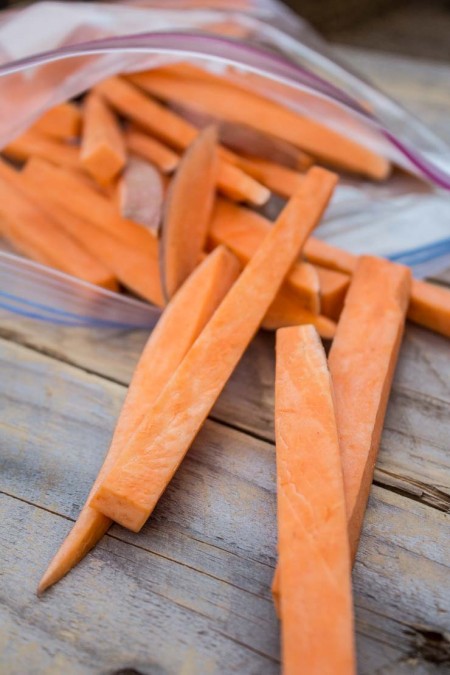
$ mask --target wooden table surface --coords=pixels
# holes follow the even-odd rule
[[[272,605],[270,586],[276,557],[275,496],[275,461],[273,439],[273,338],[269,334],[258,334],[146,527],[137,536],[115,525],[101,543],[72,573],[39,600],[34,593],[40,576],[78,514],[107,449],[130,377],[146,337],[145,332],[60,328],[2,313],[0,317],[1,402],[0,497],[0,673],[9,675],[133,673],[198,675],[234,673],[266,675],[280,672],[278,625]],[[450,481],[450,342],[419,328],[408,325],[389,406],[375,478],[354,575],[359,674],[446,673],[450,667],[449,529]],[[356,65],[425,119],[450,142],[450,67],[349,50],[342,50]]]

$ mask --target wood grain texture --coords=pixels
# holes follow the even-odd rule
[[[386,93],[402,103],[408,111],[413,113],[431,127],[433,131],[449,144],[450,141],[450,119],[448,113],[450,105],[450,91],[448,85],[450,77],[450,65],[432,60],[413,59],[402,56],[369,51],[355,48],[339,46],[335,48],[337,54],[342,60],[368,77],[375,84]]]
[[[412,325],[407,328],[401,352],[387,415],[375,477],[378,484],[393,488],[417,498],[446,512],[450,511],[450,481],[448,447],[447,439],[450,435],[450,366],[448,340]],[[37,333],[35,322],[0,313],[0,335],[119,383],[128,384],[146,338],[143,332],[72,330],[41,324]],[[256,437],[273,442],[274,341],[272,334],[261,332],[251,344],[212,412],[211,418]]]
[[[277,626],[269,592],[276,551],[275,512],[275,465],[273,445],[213,421],[207,423],[146,527],[137,536],[116,526],[84,562],[40,601],[33,594],[40,573],[75,517],[94,477],[110,438],[126,388],[13,343],[0,341],[2,380],[0,389],[2,416],[1,503],[3,528],[0,542],[2,578],[1,609],[9,637],[2,656],[5,672],[28,673],[32,653],[35,672],[111,672],[128,666],[144,673],[212,672],[273,673],[279,672]],[[424,631],[445,631],[450,611],[446,549],[449,533],[445,515],[400,495],[374,487],[355,578],[360,673],[373,673],[375,666],[394,669],[397,663],[415,664],[411,672],[433,672],[419,641]]]

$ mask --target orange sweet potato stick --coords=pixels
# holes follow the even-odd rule
[[[367,176],[377,180],[384,180],[390,173],[390,164],[386,159],[314,120],[300,115],[259,95],[221,80],[202,81],[198,79],[164,74],[160,71],[148,71],[129,75],[129,80],[147,92],[164,100],[177,101],[194,109],[225,119],[245,124],[294,144],[320,160],[342,169]]]
[[[329,365],[335,389],[336,416],[340,441],[348,519],[351,555],[355,556],[373,475],[388,400],[404,328],[411,287],[411,275],[409,269],[382,259],[363,256],[359,260],[346,300],[329,356]],[[353,414],[357,405],[358,415]]]
[[[433,283],[412,279],[410,301],[406,318],[419,325],[429,329],[446,337],[450,337],[450,291]],[[303,249],[307,259],[318,265],[349,274],[353,273],[358,263],[358,257],[348,252],[316,239],[310,238]]]
[[[81,143],[80,161],[85,170],[102,186],[110,184],[122,170],[126,163],[125,145],[117,118],[100,96],[93,92],[85,98],[83,110],[83,129]]]
[[[119,183],[113,198],[117,197],[120,212],[123,217],[145,226],[157,237],[161,221],[165,190],[161,174],[152,164],[136,157],[130,157]]]
[[[221,243],[228,246],[239,256],[239,251],[250,251],[255,249],[273,225],[270,221],[248,209],[234,205],[227,206],[229,218],[219,218],[220,212],[216,209],[213,214],[213,219],[210,234],[210,244]],[[412,283],[410,303],[408,311],[408,319],[420,325],[450,338],[450,325],[448,319],[450,312],[450,290],[434,284],[413,279]],[[358,263],[358,256],[312,237],[304,244],[303,253],[307,260],[317,266],[340,272],[345,274],[352,275]],[[231,206],[234,206],[232,218],[231,216]]]
[[[155,135],[178,150],[183,150],[187,148],[198,134],[198,130],[182,118],[150,98],[146,96],[138,89],[123,79],[117,78],[110,78],[97,85],[96,88],[116,110],[136,123],[147,132]],[[258,205],[264,204],[270,196],[269,190],[260,184],[230,162],[231,153],[222,151],[219,163],[218,186],[227,195],[234,199],[245,201]]]
[[[219,152],[219,160],[217,185],[222,194],[237,202],[245,201],[258,206],[263,206],[268,200],[270,196],[270,192],[268,188],[264,186],[239,168],[239,167],[223,158],[223,153]]]
[[[184,281],[197,266],[206,241],[208,227],[214,202],[217,179],[218,160],[217,155],[217,133],[215,127],[208,127],[199,134],[184,155],[170,186],[165,205],[162,230],[161,253],[161,266],[164,291],[167,299],[171,298]]]
[[[160,306],[164,304],[159,272],[157,240],[150,231],[129,220],[122,218],[113,203],[74,175],[33,157],[26,165],[23,171],[24,176],[48,198],[51,202],[55,202],[75,216],[93,225],[105,235],[102,239],[104,247],[110,257],[111,268],[117,276],[126,286],[151,302]],[[119,261],[120,246],[123,250]]]
[[[411,277],[409,269],[382,259],[363,256],[359,259],[346,300],[329,356],[329,366],[334,388],[336,421],[339,435],[351,557],[354,561],[357,550],[361,528],[368,499],[390,391],[404,328],[411,286]],[[276,604],[281,605],[281,615],[284,611],[284,596],[280,594],[280,574],[276,572],[272,588]],[[353,413],[357,405],[358,414]]]
[[[240,157],[238,161],[238,166],[247,173],[255,178],[273,192],[283,197],[288,198],[298,190],[304,175],[298,172],[273,162],[255,157]]]
[[[311,157],[291,144],[244,124],[222,120],[206,113],[202,113],[170,100],[170,108],[199,129],[214,123],[218,127],[219,140],[228,148],[239,155],[252,156],[278,164],[295,171],[306,171],[314,162]]]
[[[101,481],[91,499],[90,505],[134,531],[139,531],[167,486],[224,386],[261,323],[285,276],[310,232],[317,224],[332,194],[338,177],[320,168],[312,168],[302,186],[280,215],[275,225],[214,314],[162,392],[146,419],[129,441],[113,468]]]
[[[158,275],[158,270],[153,257],[149,256],[148,252],[128,245],[94,224],[71,213],[63,206],[54,200],[53,190],[43,190],[39,184],[35,184],[32,177],[22,175],[23,186],[43,209],[57,217],[60,225],[66,231],[84,248],[94,257],[112,272],[123,285],[142,297],[152,302],[155,295],[155,281],[150,271],[154,265],[154,273]]]
[[[418,324],[450,338],[450,290],[440,286],[414,279],[412,283],[412,287],[410,303],[408,311],[408,318],[412,321]]]
[[[238,260],[222,246],[211,253],[186,281],[167,307],[149,338],[134,373],[114,434],[110,447],[91,493],[95,490],[99,482],[114,464],[130,436],[146,416],[160,392],[239,274],[240,268]],[[50,564],[39,584],[38,593],[42,593],[66,574],[96,545],[112,524],[112,520],[90,507],[87,500],[75,524]]]
[[[70,168],[80,168],[79,150],[74,146],[68,145],[30,129],[7,145],[2,150],[3,155],[12,160],[21,162],[25,161],[31,157],[38,157],[53,163],[59,166]]]
[[[243,209],[228,201],[218,199],[216,203],[210,224],[209,235],[209,243],[212,247],[223,244],[230,248],[243,264],[247,264],[258,248],[272,227],[271,223],[259,214],[248,209]],[[318,314],[321,310],[319,293],[320,289],[318,275],[315,269],[309,264],[297,261],[290,271],[284,285],[291,287],[296,293],[299,305],[313,313]]]
[[[48,110],[32,125],[31,129],[40,133],[59,140],[70,140],[79,136],[81,129],[81,113],[78,107],[72,103],[63,103]]]
[[[330,319],[325,316],[313,313],[312,311],[307,309],[300,303],[297,295],[285,283],[278,293],[275,299],[269,308],[262,323],[262,328],[269,330],[275,330],[286,327],[310,324],[314,326],[322,338],[329,340],[333,339],[336,331],[336,324]]]
[[[345,297],[349,287],[351,279],[350,275],[340,272],[334,270],[330,270],[320,266],[315,266],[319,278],[321,311],[325,316],[337,321],[343,308]]]
[[[281,613],[282,661],[284,675],[313,674],[349,675],[355,672],[351,572],[340,449],[333,400],[332,385],[325,354],[317,333],[311,325],[283,329],[277,332],[276,349],[275,420],[277,469],[278,542],[279,555],[278,572],[282,602]]]
[[[322,267],[351,275],[355,271],[358,261],[358,257],[351,253],[331,245],[324,241],[314,238],[310,238],[306,243],[303,252],[306,258],[312,263]]]
[[[24,175],[31,177],[42,185],[50,184],[55,192],[54,199],[68,210],[78,216],[84,218],[100,227],[110,234],[132,245],[147,247],[151,246],[153,250],[157,252],[157,240],[151,233],[131,221],[120,217],[108,198],[92,188],[73,173],[65,171],[37,158],[32,158],[25,166],[23,170]]]
[[[97,285],[116,291],[117,287],[113,274],[75,240],[65,232],[57,218],[51,211],[44,210],[28,195],[20,187],[20,174],[0,160],[0,232],[16,248],[30,258]]]
[[[125,117],[135,123],[149,134],[154,135],[178,150],[183,150],[190,145],[197,135],[197,129],[180,117],[145,95],[127,81],[119,77],[113,77],[103,81],[96,85],[95,90],[101,94],[108,102],[114,108]]]
[[[176,168],[179,162],[180,158],[178,154],[158,140],[134,127],[129,127],[124,133],[125,142],[129,152],[153,164],[164,174],[171,174]]]

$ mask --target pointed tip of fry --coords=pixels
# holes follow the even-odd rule
[[[40,580],[36,590],[37,597],[41,597],[49,588],[61,580],[72,567],[68,568],[61,563],[61,561],[58,562],[58,554],[50,563]]]
[[[52,579],[52,575],[50,574],[48,569],[41,579],[37,587],[36,592],[37,597],[41,597],[46,590],[55,583],[56,579]]]

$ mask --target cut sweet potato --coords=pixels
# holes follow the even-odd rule
[[[238,166],[251,176],[255,178],[273,192],[283,197],[288,198],[294,194],[298,189],[303,179],[304,174],[298,172],[273,162],[255,157],[239,157]]]
[[[0,233],[19,251],[37,261],[97,285],[116,291],[117,287],[113,274],[84,248],[77,243],[62,227],[56,215],[50,210],[44,210],[21,187],[20,174],[0,160]]]
[[[43,159],[59,166],[71,168],[80,168],[79,148],[65,144],[42,134],[36,131],[30,129],[3,148],[1,152],[8,158],[14,161],[23,162],[30,158],[35,157]]]
[[[325,316],[337,321],[339,318],[343,308],[346,294],[350,285],[351,277],[348,275],[334,270],[330,270],[320,266],[316,266],[316,270],[319,278],[321,311]]]
[[[434,284],[417,280],[413,280],[412,284],[411,297],[408,312],[408,319],[420,325],[430,329],[447,337],[450,337],[450,290]]]
[[[336,167],[382,181],[389,175],[390,169],[389,161],[366,148],[312,119],[300,115],[259,95],[212,76],[206,81],[185,76],[168,75],[161,70],[132,74],[128,79],[145,91],[164,100],[177,101],[196,110],[232,121],[245,124],[294,144],[313,156]]]
[[[187,148],[198,134],[198,130],[182,118],[145,95],[135,87],[123,79],[115,77],[104,81],[95,87],[116,110],[138,124],[141,128],[163,140],[176,149],[183,150]],[[227,196],[258,205],[264,204],[270,196],[269,190],[247,175],[235,165],[229,163],[231,153],[222,151],[219,162],[218,186]]]
[[[166,201],[163,220],[161,248],[161,263],[163,287],[167,301],[171,298],[198,263],[206,241],[208,227],[214,202],[217,179],[218,160],[217,155],[217,133],[215,127],[208,127],[198,135],[183,157],[172,181]]]
[[[407,317],[410,321],[450,338],[450,290],[428,282],[412,279],[410,302],[408,309]],[[318,265],[349,274],[353,273],[358,263],[358,257],[348,252],[316,239],[310,238],[303,249],[308,260]]]
[[[265,316],[261,327],[267,330],[275,330],[286,327],[306,324],[310,324],[314,326],[322,338],[330,340],[334,337],[336,330],[336,324],[330,319],[319,314],[316,314],[305,308],[299,301],[297,296],[293,293],[291,289],[284,284],[278,293]]]
[[[108,185],[115,179],[125,166],[126,160],[125,146],[118,120],[101,97],[94,93],[90,93],[85,100],[83,110],[83,127],[80,160],[83,167],[101,186]]]
[[[157,167],[164,173],[170,174],[175,170],[179,162],[179,155],[156,139],[131,127],[125,133],[125,139],[128,150],[132,153],[153,164]]]
[[[373,475],[389,395],[403,333],[411,286],[410,269],[381,259],[362,256],[359,261],[346,300],[329,356],[329,365],[334,385],[336,414],[341,448],[351,554],[355,556]],[[356,406],[358,414],[353,414]]]
[[[24,176],[52,202],[57,203],[78,218],[94,225],[105,235],[102,239],[104,248],[110,258],[111,267],[117,276],[126,286],[148,300],[160,306],[164,304],[159,272],[157,240],[150,231],[129,220],[122,218],[113,203],[73,175],[38,159],[33,159],[28,162],[23,171]]]
[[[136,123],[141,128],[151,135],[155,135],[178,150],[183,150],[190,145],[197,135],[198,130],[180,117],[145,95],[138,89],[120,77],[112,77],[97,84],[95,90],[103,96],[113,108],[126,118]]]
[[[334,388],[336,418],[340,444],[351,557],[355,558],[365,510],[369,494],[389,395],[403,332],[411,285],[410,269],[381,259],[362,256],[358,261],[329,356],[329,366]],[[276,604],[283,611],[283,599],[280,595],[280,576],[277,570],[274,578],[272,590]],[[353,414],[356,406],[359,414]]]
[[[231,211],[233,205],[225,207],[220,204],[219,209],[214,210],[210,234],[210,244],[221,243],[227,245],[239,258],[243,259],[241,252],[247,251],[248,256],[250,251],[255,250],[272,225],[272,222],[248,209],[235,205]],[[413,279],[411,291],[410,306],[408,310],[408,319],[429,329],[448,337],[450,332],[448,320],[450,301],[450,290],[429,283]],[[318,266],[350,275],[354,272],[358,263],[358,256],[320,240],[310,237],[304,246],[303,253],[308,261]]]
[[[310,238],[306,243],[303,252],[308,261],[321,267],[351,275],[355,271],[358,261],[358,256],[329,244],[327,242],[314,238]]]
[[[99,484],[90,501],[90,505],[134,531],[138,531],[147,519],[172,477],[224,386],[263,319],[287,272],[300,251],[302,244],[320,219],[333,191],[338,177],[322,169],[312,168],[308,174],[298,193],[291,199],[274,226],[225,298],[164,389],[149,414],[148,419],[136,431],[112,469]]]
[[[272,224],[259,214],[251,210],[242,208],[226,200],[217,200],[211,220],[209,232],[209,244],[212,248],[217,245],[226,245],[239,259],[243,264],[247,264],[258,248],[266,235],[270,232]],[[320,302],[320,287],[317,271],[310,265],[303,262],[297,262],[292,268],[284,284],[295,291],[298,301],[298,306],[317,314],[321,311]]]
[[[128,245],[121,240],[109,234],[89,221],[72,213],[54,199],[53,190],[43,191],[39,185],[33,182],[33,178],[23,175],[24,186],[42,208],[56,216],[61,227],[65,230],[94,257],[110,270],[123,286],[151,302],[154,295],[155,281],[148,272],[155,263],[153,257],[149,257],[149,253]],[[155,273],[158,274],[158,270],[155,265]]]
[[[193,273],[166,308],[145,347],[134,373],[114,434],[110,447],[93,489],[92,494],[99,482],[114,464],[135,429],[144,420],[160,392],[239,274],[240,268],[238,261],[229,251],[222,247],[215,250]],[[107,517],[90,507],[86,502],[74,526],[51,562],[38,587],[39,594],[59,580],[77,564],[107,531],[112,521]]]
[[[220,119],[211,115],[197,111],[171,100],[170,106],[174,111],[196,127],[201,128],[213,124],[217,127],[220,142],[239,155],[252,156],[278,164],[295,171],[306,171],[313,163],[312,158],[291,144],[257,130],[247,125]]]
[[[78,107],[72,103],[63,103],[46,111],[32,126],[32,130],[36,131],[59,140],[69,140],[79,136],[81,128],[81,113]]]
[[[282,600],[281,611],[282,657],[283,671],[286,675],[311,674],[349,675],[355,672],[351,573],[340,449],[333,402],[332,385],[324,351],[316,332],[311,325],[278,330],[276,347],[275,431],[276,431],[279,579]]]

